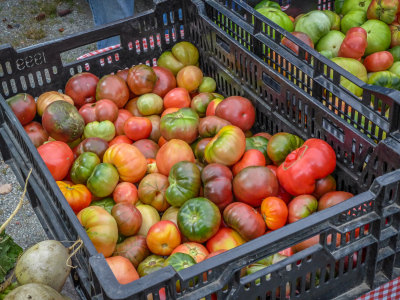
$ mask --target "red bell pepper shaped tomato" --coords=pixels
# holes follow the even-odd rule
[[[363,56],[368,45],[367,38],[367,33],[363,28],[359,27],[354,27],[347,31],[346,36],[341,45],[338,54],[339,57],[344,57],[351,58],[359,60]]]
[[[316,180],[327,176],[334,171],[336,164],[336,154],[330,145],[319,139],[309,139],[299,148],[290,153],[286,158],[283,164],[278,167],[277,176],[279,182],[285,190],[294,196],[305,194],[312,194],[315,189],[315,184]]]

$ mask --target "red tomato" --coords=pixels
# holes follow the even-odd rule
[[[202,245],[198,243],[193,242],[189,242],[180,245],[173,250],[171,254],[178,253],[176,252],[188,254],[193,257],[196,262],[197,263],[198,263],[204,260],[209,254],[208,250]]]
[[[179,87],[180,88],[175,88],[169,91],[165,96],[163,100],[164,100],[164,105],[165,109],[172,108],[177,108],[190,107],[191,103],[191,99],[189,94],[187,90],[183,88]]]
[[[317,212],[318,204],[318,202],[313,196],[309,195],[301,195],[296,197],[289,203],[288,208],[288,221],[289,223],[293,223],[301,219],[305,218],[314,213]]]
[[[390,68],[392,65],[394,61],[393,55],[390,52],[386,51],[380,51],[382,52],[377,52],[370,55],[366,57],[364,61],[364,65],[366,68],[368,72],[375,72],[384,71]]]
[[[293,151],[287,156],[285,160],[278,168],[277,175],[279,182],[287,192],[294,196],[313,193],[315,189],[315,180],[326,177],[333,172],[336,166],[336,156],[335,152],[329,144],[319,139],[308,139],[303,145],[303,146]]]
[[[288,209],[284,201],[276,197],[269,197],[264,199],[261,205],[261,213],[264,220],[268,228],[272,230],[276,230],[282,227],[286,224],[288,215]]]
[[[181,242],[181,237],[180,232],[174,222],[168,220],[164,220],[156,223],[150,228],[146,237],[146,241],[149,248],[152,253],[163,256],[170,255],[175,248],[178,247]]]
[[[76,214],[83,209],[89,206],[92,200],[92,195],[86,186],[81,184],[74,185],[74,184],[71,185],[63,181],[56,181],[57,184],[67,201],[70,205],[72,209]]]
[[[246,203],[254,207],[259,207],[265,198],[270,197],[276,197],[279,189],[278,181],[272,171],[265,167],[259,166],[251,166],[242,170],[238,175],[234,177],[233,182],[233,191],[237,201]]]
[[[353,197],[354,197],[354,195],[350,193],[341,191],[335,191],[327,193],[321,197],[318,203],[318,211],[320,211],[330,207],[344,201]]]
[[[116,137],[108,143],[110,148],[114,144],[126,143],[127,144],[131,144],[134,142],[126,136],[125,135],[121,135]]]
[[[173,113],[179,110],[181,108],[177,108],[173,107],[175,108],[168,108],[162,113],[161,118],[168,114]]]
[[[251,102],[247,99],[239,96],[233,96],[225,99],[218,105],[215,111],[215,115],[230,122],[231,124],[236,126],[243,130],[244,132],[251,129],[255,121],[255,111],[254,107]]]
[[[233,166],[232,170],[233,176],[236,176],[240,171],[249,166],[265,166],[266,162],[264,155],[258,150],[254,149],[249,149],[251,150],[246,151],[241,159]]]
[[[155,159],[158,152],[160,148],[156,143],[151,140],[147,139],[143,139],[145,140],[140,140],[132,144],[134,146],[139,149],[140,152],[144,155],[146,159],[151,158],[151,159]]]
[[[20,121],[21,125],[25,125],[32,121],[34,118],[36,114],[37,108],[35,100],[31,95],[25,93],[23,94],[18,94],[10,98],[6,101],[17,118]]]
[[[53,177],[57,181],[59,181],[66,177],[69,170],[73,163],[74,159],[73,153],[70,147],[65,143],[59,141],[55,141],[44,144],[37,148],[38,151]]]
[[[30,139],[35,146],[37,148],[47,141],[49,137],[47,133],[45,131],[40,123],[33,121],[28,124],[24,126],[24,129],[28,135]]]
[[[85,104],[79,109],[79,113],[83,118],[86,124],[96,121],[98,122],[107,120],[113,122],[117,120],[119,112],[117,105],[113,102],[107,99],[103,99],[98,101],[94,103],[89,103]]]
[[[367,33],[363,28],[359,27],[355,27],[348,30],[345,38],[342,43],[339,50],[338,55],[340,57],[344,57],[356,59],[358,60],[363,56],[368,45],[367,38]]]
[[[135,205],[139,199],[138,196],[138,192],[137,187],[133,184],[129,182],[120,182],[115,188],[113,192],[113,198],[115,202],[116,203],[127,202],[132,204]]]
[[[124,135],[123,127],[126,120],[127,120],[132,117],[133,117],[132,113],[125,109],[119,109],[118,117],[116,121],[114,123],[116,136]]]
[[[204,259],[205,260],[207,259],[215,256],[225,252],[228,250],[225,249],[222,249],[218,250],[207,255]]]
[[[215,111],[217,107],[223,100],[224,99],[216,98],[215,99],[211,101],[207,107],[206,114],[206,116],[215,116]]]
[[[313,196],[318,200],[324,195],[329,192],[337,190],[336,189],[336,182],[334,178],[330,175],[327,175],[329,176],[316,180],[315,187],[315,189],[312,195]]]
[[[152,125],[151,121],[147,118],[141,117],[130,117],[125,123],[123,128],[126,136],[134,141],[137,141],[142,139],[146,139],[150,136],[152,129]]]
[[[212,238],[208,240],[206,246],[207,250],[211,253],[224,249],[225,250],[229,250],[241,245],[245,243],[246,241],[242,238],[238,232],[233,229],[229,228],[221,228]]]
[[[157,66],[156,67],[152,67],[156,74],[157,78],[155,85],[152,91],[152,93],[156,94],[162,98],[171,90],[175,88],[176,88],[176,79],[173,73],[169,70],[168,69]]]
[[[293,35],[307,44],[312,48],[314,48],[314,44],[310,37],[305,33],[296,31],[292,32]],[[285,37],[284,37],[281,42],[282,44],[292,50],[294,53],[299,54],[299,46],[294,42]],[[305,58],[307,61],[308,55],[308,54],[306,54]]]
[[[254,135],[254,137],[259,136],[261,136],[267,138],[268,140],[271,139],[272,135],[268,133],[264,132],[260,132],[262,133],[258,133]]]

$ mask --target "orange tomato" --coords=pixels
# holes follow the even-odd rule
[[[173,165],[181,161],[189,161],[194,163],[195,161],[194,155],[192,150],[190,146],[185,142],[181,140],[171,139],[166,145],[162,146],[158,152],[156,157],[156,161],[157,167],[160,173],[166,176],[169,176],[169,172]]]
[[[152,129],[152,124],[150,120],[150,119],[143,117],[130,117],[124,124],[123,129],[126,136],[132,140],[135,141],[146,139],[150,136]]]
[[[264,220],[268,228],[269,229],[274,230],[278,229],[282,227],[286,224],[288,215],[288,209],[284,201],[279,198],[275,197],[267,197],[262,201],[261,208],[261,213]]]
[[[183,253],[187,254],[191,256],[195,259],[196,263],[198,263],[204,260],[209,254],[208,250],[202,245],[198,243],[193,242],[189,242],[180,245],[173,250],[172,254],[179,252],[179,253]]]
[[[134,142],[126,136],[125,135],[121,135],[116,137],[108,143],[110,148],[113,145],[122,143],[131,144]]]
[[[138,192],[137,187],[133,184],[129,182],[122,182],[117,185],[113,192],[113,198],[115,202],[116,203],[127,202],[132,204],[135,205],[139,199],[138,196]]]
[[[150,228],[146,237],[146,241],[147,245],[152,253],[163,256],[170,255],[175,248],[181,243],[181,237],[180,232],[176,225],[172,221],[164,220],[156,223]]]
[[[229,250],[241,245],[245,243],[246,241],[242,238],[238,232],[233,229],[229,228],[221,228],[212,238],[207,241],[206,247],[209,252],[212,253],[222,249]]]
[[[181,108],[168,108],[162,113],[161,118],[168,114],[173,113],[179,110]]]
[[[167,141],[161,136],[158,142],[158,145],[160,148],[168,142],[169,141]]]
[[[83,209],[89,206],[92,200],[92,195],[86,186],[79,184],[75,185],[62,181],[56,181],[57,184],[67,201],[70,205],[72,209],[76,214]]]
[[[190,107],[191,103],[191,98],[187,90],[181,87],[180,87],[170,90],[164,97],[164,105],[165,109],[172,108],[177,108]]]
[[[147,164],[146,159],[136,146],[126,144],[122,144],[117,144],[112,146],[107,149],[103,157],[103,162],[113,164],[116,168],[119,174],[121,181],[130,182],[134,183],[139,181],[143,178],[146,173],[147,169]]]
[[[120,284],[127,284],[134,281],[135,280],[139,279],[139,276],[135,268],[131,262],[126,258],[121,256],[116,256],[112,257],[106,258],[106,260],[112,271],[117,280]]]
[[[265,166],[266,162],[264,155],[258,150],[256,149],[251,149],[247,151],[246,151],[241,159],[233,166],[232,170],[233,176],[235,176],[243,169],[249,166]]]

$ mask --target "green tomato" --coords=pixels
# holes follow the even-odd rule
[[[193,65],[198,65],[199,54],[198,49],[192,44],[188,42],[178,42],[172,49],[172,51],[167,51],[162,53],[157,62],[158,66],[168,69],[176,76],[179,71],[186,66]]]
[[[168,141],[172,139],[179,139],[184,141],[190,144],[195,141],[198,137],[198,133],[199,117],[197,113],[191,108],[185,108],[180,109],[176,112],[166,115],[161,118],[160,125],[160,130],[163,137]]]
[[[291,20],[286,14],[279,9],[263,7],[264,8],[257,9],[257,13],[258,12],[278,25],[289,32],[293,32],[294,30],[293,22]],[[268,27],[268,35],[271,35],[270,30]],[[264,30],[265,32],[265,24],[263,24]],[[273,37],[275,37],[275,33],[272,33]]]
[[[191,102],[191,108],[197,113],[199,117],[205,117],[207,108],[210,102],[215,99],[215,96],[211,93],[207,92],[203,92],[194,97]]]
[[[387,50],[390,46],[391,42],[391,31],[388,25],[382,21],[376,20],[368,20],[361,26],[367,33],[367,39],[368,45],[364,55],[365,57],[371,54],[378,52]]]
[[[367,12],[368,8],[372,1],[373,0],[345,0],[343,3],[341,11],[341,14],[344,16],[351,11],[355,9],[361,9]]]
[[[210,77],[203,77],[203,80],[199,87],[199,93],[207,92],[212,93],[214,93],[216,89],[216,83],[214,79]]]
[[[87,124],[84,129],[84,134],[85,138],[98,137],[103,139],[109,142],[115,137],[115,127],[114,125],[111,121],[107,120],[105,121],[100,121],[102,122],[95,121]]]
[[[184,253],[180,253],[178,252],[169,256],[165,261],[163,267],[170,266],[172,266],[176,272],[178,272],[182,270],[190,267],[196,264],[196,262],[194,258],[188,254]],[[193,285],[198,283],[198,277],[196,276],[194,280],[195,280],[195,282],[191,281],[189,282],[189,286],[193,287]],[[180,283],[179,279],[176,283],[176,287],[177,291],[180,291]]]
[[[270,139],[267,147],[267,151],[268,155],[275,165],[278,166],[282,164],[285,160],[287,156],[293,151],[299,148],[304,144],[304,140],[295,135],[290,134],[288,133],[282,132],[274,135]]]
[[[345,36],[342,32],[334,30],[330,31],[319,40],[315,48],[318,52],[322,51],[327,50],[331,52],[335,58],[336,57],[337,57],[341,45],[345,37]]]
[[[356,9],[351,11],[342,18],[341,23],[341,31],[345,34],[346,34],[348,30],[354,27],[358,27],[364,24],[367,20],[367,12],[364,10],[360,9]]]
[[[137,107],[140,113],[145,116],[154,115],[158,115],[162,113],[164,107],[163,106],[163,101],[161,97],[156,94],[152,93],[148,93],[140,96],[137,101]]]
[[[357,77],[364,82],[367,83],[368,79],[366,67],[362,63],[357,60],[350,58],[335,57],[337,58],[330,59],[344,69],[352,74]],[[362,95],[363,90],[361,88],[342,76],[341,79],[340,84],[345,88],[358,97]],[[333,77],[332,71],[330,76]]]
[[[101,163],[99,157],[95,154],[91,152],[84,152],[76,159],[71,168],[70,175],[72,181],[76,184],[85,184],[96,166]]]
[[[106,163],[101,163],[95,167],[92,174],[87,181],[87,186],[92,194],[98,197],[105,197],[111,195],[119,181],[119,175],[117,170],[112,164]]]
[[[196,264],[196,262],[193,257],[188,254],[182,253],[177,252],[169,256],[165,261],[163,267],[165,267],[170,265],[171,266],[178,272],[186,268],[187,268]]]
[[[397,62],[394,62],[392,66],[388,69],[388,71],[400,76],[400,61],[395,61]]]
[[[275,8],[281,10],[281,8],[279,4],[273,1],[263,0],[257,4],[257,5],[253,8],[257,10],[261,8]]]
[[[396,62],[400,61],[400,45],[394,47],[390,49],[387,50],[393,55],[394,61],[395,62]]]
[[[104,208],[107,212],[111,214],[111,211],[115,204],[114,200],[112,198],[108,197],[103,199],[91,202],[92,203],[88,206],[98,206]]]
[[[331,22],[328,16],[323,12],[318,10],[314,10],[304,15],[298,20],[296,24],[295,31],[306,33],[311,39],[315,46],[319,40],[326,34],[330,31],[331,26]]]
[[[187,201],[198,196],[200,190],[201,184],[201,174],[198,167],[194,163],[186,161],[182,161],[177,163],[171,168],[168,179],[170,185],[167,189],[165,195],[167,200],[172,206],[176,206],[180,207]]]
[[[339,15],[332,11],[328,10],[323,10],[323,14],[324,12],[329,18],[331,22],[331,30],[335,30],[340,31],[341,25],[341,19]]]
[[[319,53],[329,59],[332,59],[334,57],[331,51],[328,50],[324,50]]]
[[[144,260],[140,263],[137,269],[139,276],[142,277],[147,275],[164,267],[165,259],[159,256],[155,255],[150,255]]]
[[[202,243],[206,241],[216,234],[219,229],[221,220],[221,213],[216,205],[208,199],[199,197],[199,198],[190,199],[183,204],[178,213],[177,217],[177,221],[180,232],[191,241],[199,243]]]
[[[341,14],[342,7],[345,0],[335,0],[335,11],[337,14]]]
[[[369,77],[368,84],[370,84],[397,90],[400,90],[400,76],[396,74],[389,71],[382,71],[374,73],[370,78]]]
[[[256,137],[246,138],[246,146],[245,151],[247,151],[253,149],[259,150],[264,156],[266,160],[266,165],[271,164],[271,160],[268,155],[267,151],[268,141],[269,143],[268,139],[262,136],[254,136]]]

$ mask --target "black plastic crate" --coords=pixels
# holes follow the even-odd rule
[[[7,98],[19,92],[26,92],[36,96],[47,90],[61,90],[72,74],[86,70],[102,76],[142,62],[152,65],[155,58],[181,40],[191,41],[200,49],[200,65],[205,74],[215,78],[220,92],[225,95],[241,95],[250,99],[256,108],[255,132],[266,131],[272,134],[282,131],[294,133],[305,139],[315,137],[327,141],[337,153],[337,168],[334,174],[339,190],[345,190],[358,195],[347,201],[236,248],[178,273],[169,266],[127,285],[119,285],[107,265],[103,256],[97,253],[27,135],[4,100],[0,98],[0,148],[6,160],[12,162],[22,181],[32,166],[29,197],[49,237],[63,241],[72,241],[81,237],[85,244],[72,263],[78,266],[73,272],[74,283],[81,295],[93,299],[147,299],[148,293],[158,300],[160,289],[165,288],[168,299],[210,299],[212,293],[217,293],[219,299],[258,299],[276,299],[276,287],[284,291],[287,282],[291,287],[291,299],[310,299],[354,298],[400,275],[400,245],[398,241],[400,213],[399,184],[400,180],[400,164],[400,145],[395,138],[389,137],[377,143],[350,124],[278,72],[217,25],[209,8],[211,2],[176,0],[157,2],[155,9],[134,17],[58,40],[16,51],[9,46],[0,46],[0,64],[5,71],[0,75],[0,85],[8,87],[8,94],[1,90],[3,97]],[[240,271],[243,267],[316,235],[320,235],[320,243],[279,263],[240,279]],[[60,53],[115,35],[120,35],[122,47],[63,66]],[[340,246],[327,242],[329,236],[343,236]],[[345,268],[345,261],[353,258],[354,252],[358,253],[356,264]],[[175,284],[178,279],[181,283],[182,293],[176,294]],[[315,277],[318,270],[322,272],[319,285],[315,286]],[[193,288],[188,285],[196,276],[199,281]],[[311,279],[311,286],[305,285],[308,274]],[[355,239],[355,230],[362,232]],[[259,285],[254,284],[256,279],[262,279]],[[203,273],[207,273],[207,280],[203,281]],[[271,274],[270,280],[265,280],[266,274]],[[370,228],[364,235],[366,224]],[[346,241],[346,232],[350,239]]]
[[[398,116],[400,112],[400,92],[395,90],[366,84],[331,61],[253,9],[256,4],[261,1],[255,0],[204,0],[209,15],[218,26],[230,34],[248,49],[274,68],[278,72],[302,89],[316,101],[323,103],[328,109],[337,114],[376,142],[382,140],[391,135],[396,138],[400,125]],[[292,0],[285,11],[289,15],[295,16],[314,10],[329,9],[334,11],[334,0]],[[361,98],[351,93],[340,84],[341,78],[345,78],[364,90]],[[284,36],[299,46],[299,53],[297,54],[281,44],[281,40]],[[375,101],[371,105],[371,100]]]

